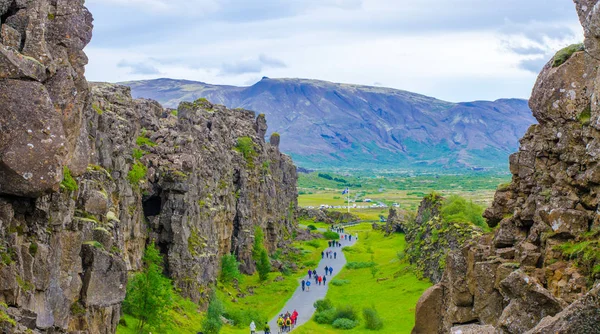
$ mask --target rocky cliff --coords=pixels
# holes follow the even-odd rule
[[[53,333],[86,331],[90,333],[113,333],[119,320],[129,272],[140,269],[144,247],[153,239],[165,257],[167,273],[183,295],[197,302],[204,302],[216,278],[222,255],[233,252],[243,264],[241,269],[249,274],[255,270],[251,252],[255,227],[265,230],[265,245],[270,252],[285,244],[295,225],[296,193],[296,168],[288,157],[279,152],[277,135],[265,143],[266,117],[244,110],[232,110],[201,100],[167,110],[152,100],[132,100],[129,88],[107,84],[88,84],[84,76],[85,55],[82,50],[91,37],[91,16],[80,1],[62,0],[0,1],[2,44],[0,48],[0,257],[0,333]]]
[[[600,156],[600,106],[598,102],[600,53],[600,4],[598,0],[575,0],[575,5],[585,32],[585,47],[572,47],[561,51],[545,66],[534,87],[530,105],[539,124],[531,127],[521,141],[520,151],[510,157],[510,166],[513,177],[512,183],[497,192],[493,204],[484,214],[490,226],[497,227],[494,233],[473,241],[469,246],[448,256],[442,281],[424,293],[417,307],[417,322],[413,333],[446,333],[450,331],[468,333],[600,333],[600,287],[597,282],[600,277],[600,221],[598,195],[600,188],[599,160]]]

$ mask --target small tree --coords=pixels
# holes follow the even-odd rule
[[[271,266],[268,253],[265,248],[263,240],[264,238],[264,233],[260,227],[256,226],[255,231],[255,237],[253,246],[252,257],[256,264],[259,275],[259,280],[264,281],[268,279],[268,275],[271,270]]]
[[[123,303],[124,311],[139,320],[138,331],[141,333],[146,325],[153,327],[159,326],[165,322],[165,318],[173,303],[174,290],[170,280],[163,276],[162,256],[153,242],[146,249],[143,257],[144,267],[143,271],[135,275],[128,284],[126,297]]]
[[[259,260],[257,263],[257,269],[259,274],[259,278],[262,282],[268,279],[268,275],[271,271],[271,266],[269,258],[267,251],[263,248],[261,252]]]
[[[259,261],[261,254],[261,252],[264,248],[264,242],[263,244],[264,235],[262,229],[258,226],[255,227],[254,239],[252,255],[253,260],[258,261]]]
[[[221,272],[220,277],[221,281],[225,283],[229,283],[236,279],[241,280],[242,276],[239,270],[239,266],[240,264],[237,260],[234,255],[230,254],[223,256],[221,263]]]
[[[207,334],[218,334],[220,331],[223,325],[221,318],[224,312],[224,308],[222,302],[213,294],[209,303],[206,318],[203,320],[202,327],[203,332]]]

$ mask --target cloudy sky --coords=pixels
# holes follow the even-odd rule
[[[385,86],[417,92],[451,101],[487,100],[505,97],[528,98],[538,72],[558,49],[583,40],[583,34],[571,0],[87,0],[86,4],[95,17],[94,38],[86,50],[90,60],[87,70],[88,80],[113,82],[166,77],[201,81],[214,84],[251,85],[264,77],[300,77],[338,82]]]

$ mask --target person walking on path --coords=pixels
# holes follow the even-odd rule
[[[315,280],[315,284],[318,284],[319,282],[319,276],[315,275],[314,276]]]
[[[291,317],[287,317],[286,322],[286,327],[288,332],[290,332],[291,331],[292,323]]]
[[[327,285],[326,284],[327,279],[324,275],[323,280],[323,285]]]
[[[302,289],[303,293],[305,290],[306,281],[304,280],[303,279],[301,283]]]
[[[334,252],[333,255],[334,255],[334,259],[338,258],[337,257],[337,252]]]
[[[322,256],[322,260],[324,257],[324,253],[322,250],[321,254]]]
[[[329,267],[329,273],[331,277],[333,271],[332,267]]]
[[[269,325],[268,322],[265,322],[264,330],[264,334],[271,334],[271,330]]]
[[[280,315],[277,321],[277,324],[279,328],[279,333],[282,333],[285,325],[284,319],[283,319],[282,315]]]
[[[351,243],[352,239],[352,235],[347,236],[349,237],[349,240]]]
[[[253,320],[250,325],[250,328],[251,334],[255,334],[256,332],[256,326]]]
[[[331,247],[332,241],[328,241],[328,246]]]
[[[322,276],[319,276],[319,285],[321,285],[323,279]]]
[[[308,281],[306,283],[306,291],[308,292],[310,291],[310,287],[311,283],[312,282]]]
[[[313,276],[316,276],[317,274],[316,270],[317,269],[313,270]]]
[[[312,270],[309,269],[308,272],[309,279],[313,278],[312,277]]]
[[[358,241],[358,233],[355,233],[355,240]]]
[[[325,266],[325,276],[327,275],[329,268],[328,270],[328,266]]]

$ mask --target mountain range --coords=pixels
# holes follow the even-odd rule
[[[126,82],[122,84],[130,86],[134,97],[154,99],[166,106],[175,108],[181,102],[205,98],[214,103],[233,108],[249,109],[266,115],[270,133],[277,132],[281,135],[281,150],[292,156],[298,166],[313,168],[404,169],[453,170],[491,169],[501,171],[506,170],[509,154],[517,151],[519,139],[535,121],[525,99],[507,99],[454,103],[406,91],[388,88],[346,84],[304,79],[274,79],[265,77],[257,83],[248,87],[217,85],[185,80],[161,79]]]

